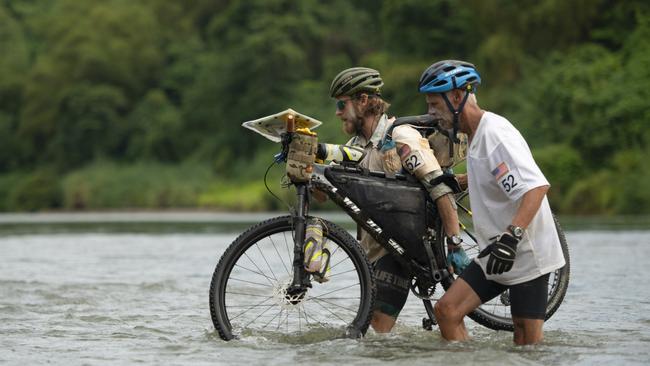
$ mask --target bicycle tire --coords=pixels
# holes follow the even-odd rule
[[[232,242],[221,257],[214,271],[209,292],[209,305],[212,321],[221,338],[227,340],[238,338],[245,333],[294,334],[288,328],[295,328],[295,317],[289,320],[289,314],[297,314],[300,334],[303,330],[300,326],[301,315],[304,315],[305,331],[311,331],[316,327],[319,331],[324,327],[335,330],[326,334],[335,336],[360,337],[366,333],[371,319],[376,293],[376,287],[372,269],[368,259],[360,245],[349,233],[337,225],[321,219],[324,225],[324,237],[336,248],[332,248],[330,281],[323,284],[312,281],[312,288],[308,289],[296,302],[289,301],[287,296],[280,294],[283,287],[290,283],[293,274],[291,262],[280,265],[276,258],[265,257],[263,253],[272,252],[271,245],[280,259],[285,255],[293,261],[293,233],[291,216],[282,216],[266,220],[248,229]],[[242,293],[232,291],[233,285],[238,292],[241,287],[245,291],[244,295],[270,297],[272,302],[261,306],[267,306],[275,312],[280,309],[278,324],[276,330],[257,327],[253,322],[243,327],[241,314],[235,315],[234,310],[239,304],[229,306],[234,300],[242,297]],[[323,288],[332,285],[348,286],[350,295],[356,293],[355,286],[346,284],[354,282],[354,275],[358,276],[358,305],[349,305],[345,296],[336,301],[318,294],[328,294]],[[266,264],[260,260],[260,266],[268,270],[266,274],[258,266],[256,270],[244,260],[250,260],[254,252],[246,253],[256,246]],[[248,283],[235,287],[242,280],[233,276],[246,272],[240,268],[252,269],[252,279],[247,277]],[[306,306],[313,306],[327,313],[327,317],[319,317],[319,314],[307,313]],[[275,242],[274,238],[285,238],[286,250]],[[269,295],[269,289],[262,286],[254,285],[258,281],[269,287],[273,287]],[[284,323],[280,325],[286,309],[286,333]],[[343,332],[338,332],[335,328],[342,328]],[[287,275],[282,280],[285,271]],[[274,285],[269,286],[266,281]]]
[[[553,216],[559,239],[566,264],[561,268],[551,273],[549,280],[549,295],[545,318],[546,321],[558,310],[566,294],[570,277],[570,256],[568,244],[566,238],[557,218]],[[474,321],[484,326],[494,330],[499,330],[514,331],[514,326],[509,311],[509,299],[504,298],[505,291],[502,295],[481,306],[468,315]],[[451,276],[441,282],[446,291],[452,284],[455,277]],[[496,312],[498,304],[489,305],[491,302],[502,302],[503,308]],[[442,258],[446,258],[445,252],[445,248],[441,248],[443,252]],[[446,267],[446,260],[443,259],[443,263]],[[489,310],[492,305],[492,311]]]

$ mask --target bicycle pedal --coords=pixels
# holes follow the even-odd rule
[[[433,320],[429,318],[423,318],[422,321],[422,325],[423,329],[430,331],[432,331],[434,325],[437,325],[437,323]]]

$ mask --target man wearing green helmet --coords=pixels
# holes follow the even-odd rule
[[[449,250],[460,253],[458,245],[461,241],[459,234],[459,225],[452,187],[439,178],[443,176],[442,169],[429,145],[429,141],[417,130],[409,125],[399,125],[392,130],[392,146],[382,146],[386,133],[396,119],[388,117],[386,113],[390,105],[381,98],[381,89],[384,83],[378,71],[370,68],[362,67],[354,67],[342,71],[334,78],[330,87],[330,96],[336,99],[336,115],[343,123],[343,130],[348,134],[353,136],[346,145],[364,149],[364,154],[359,163],[361,167],[373,171],[381,171],[389,173],[399,173],[404,169],[418,178],[428,190],[431,197],[436,203],[444,224]],[[360,241],[374,266],[377,283],[377,297],[371,325],[376,332],[390,332],[408,296],[410,282],[407,273],[391,255],[366,232],[360,232]],[[470,262],[465,255],[463,260],[457,261],[454,268],[458,273]]]

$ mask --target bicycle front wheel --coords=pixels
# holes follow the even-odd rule
[[[329,281],[322,283],[311,281],[312,286],[299,293],[288,293],[293,277],[293,262],[294,234],[290,215],[267,220],[251,228],[237,238],[225,251],[215,269],[210,288],[209,303],[212,321],[222,339],[227,340],[248,335],[270,336],[315,333],[358,337],[365,334],[369,324],[375,297],[376,289],[370,264],[358,242],[339,226],[324,220],[324,237],[331,253]]]

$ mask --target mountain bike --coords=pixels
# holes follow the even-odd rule
[[[331,222],[309,215],[313,189],[324,193],[356,223],[386,249],[409,272],[411,292],[422,300],[427,315],[421,326],[430,330],[436,323],[432,306],[452,284],[456,277],[447,263],[447,250],[444,240],[445,234],[440,216],[425,189],[416,178],[408,174],[389,174],[362,169],[356,164],[325,165],[313,163],[308,166],[307,179],[290,179],[285,186],[295,188],[295,203],[289,215],[272,218],[255,225],[237,237],[222,255],[214,271],[209,292],[209,304],[212,321],[221,338],[225,340],[251,335],[305,335],[311,332],[329,332],[332,336],[361,337],[366,333],[372,314],[376,291],[373,268],[359,242],[341,227]],[[286,157],[291,154],[291,142],[296,136],[296,126],[317,127],[319,122],[290,110],[252,122],[245,126],[281,144],[282,149],[275,159],[276,163],[286,163]],[[320,283],[303,265],[306,227],[309,220],[320,222],[329,254],[328,281]],[[482,305],[470,314],[470,318],[482,325],[495,330],[513,330],[508,290],[498,297]],[[551,274],[546,319],[550,318],[560,306],[568,286],[570,271],[568,244],[556,219],[556,227],[566,262],[565,266]],[[478,255],[479,246],[470,228],[461,223],[463,231],[463,248],[470,257]],[[431,128],[435,122],[425,116],[398,118],[394,124],[406,123],[423,128]],[[467,192],[457,195],[459,217],[467,221],[472,212],[465,203]]]

